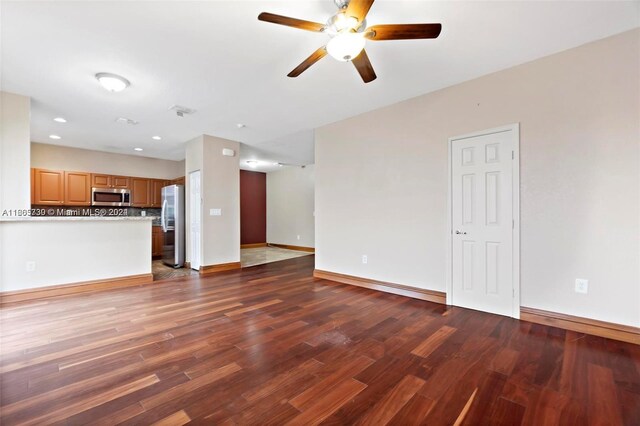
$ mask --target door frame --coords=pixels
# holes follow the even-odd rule
[[[200,270],[202,266],[202,251],[203,246],[202,231],[203,211],[202,200],[202,171],[198,169],[189,172],[186,180],[189,186],[188,194],[189,204],[189,257],[190,269]],[[196,173],[198,174],[199,186],[199,193],[200,199],[195,201],[198,206],[198,210],[192,212],[191,205],[192,192],[191,183],[192,178]],[[193,242],[192,223],[193,216],[197,211],[199,214],[200,227],[199,234],[199,241]],[[193,251],[194,244],[198,245],[198,265],[193,260]],[[196,269],[195,266],[199,266]]]
[[[513,226],[512,231],[512,280],[513,284],[512,317],[518,319],[520,318],[520,213],[520,123],[516,123],[508,125],[484,130],[448,138],[448,180],[447,203],[447,250],[446,257],[447,261],[446,274],[446,305],[452,305],[453,299],[453,218],[452,175],[453,171],[452,156],[452,145],[453,141],[512,131],[513,140],[512,201]]]

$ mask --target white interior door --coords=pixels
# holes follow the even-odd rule
[[[190,213],[190,261],[192,269],[199,270],[201,266],[201,182],[201,171],[194,171],[189,174],[189,188],[190,195],[189,199]]]
[[[451,174],[451,258],[452,304],[458,306],[509,316],[518,317],[519,304],[516,298],[520,294],[514,290],[518,280],[514,263],[517,208],[518,197],[514,195],[514,188],[518,189],[518,185],[514,185],[514,171],[518,173],[517,163],[518,127],[514,126],[494,132],[451,139],[450,144]]]

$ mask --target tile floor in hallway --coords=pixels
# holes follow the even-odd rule
[[[193,275],[193,274],[197,275],[198,272],[189,268],[173,268],[164,264],[162,260],[154,260],[152,263],[152,272],[154,281],[180,277],[185,276]]]
[[[243,268],[304,256],[310,255],[313,253],[285,249],[274,247],[261,247],[257,248],[249,248],[241,250],[241,263]],[[162,260],[154,260],[152,264],[152,271],[155,281],[192,275],[198,272],[187,268],[179,268],[175,269],[163,264]]]
[[[275,247],[261,247],[257,248],[249,248],[241,250],[241,263],[243,268],[267,263],[290,259],[305,256],[312,255],[313,253],[286,249]]]

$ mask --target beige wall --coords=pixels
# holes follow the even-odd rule
[[[240,193],[239,170],[239,143],[225,139],[204,135],[203,146],[203,167],[202,184],[203,206],[203,265],[210,265],[234,262],[240,262]],[[221,155],[224,148],[232,149],[236,153],[234,157],[228,157]],[[210,209],[222,209],[222,216],[210,216]]]
[[[29,149],[30,133],[30,98],[23,96],[5,92],[0,92],[0,213],[5,209],[30,209],[30,173],[29,169],[30,155]]]
[[[31,143],[31,167],[42,168],[110,174],[115,175],[136,176],[163,179],[173,179],[184,175],[185,165],[184,161],[176,161],[157,159],[132,155],[119,154],[38,143]]]
[[[203,135],[187,143],[186,150],[186,175],[187,185],[186,189],[187,247],[187,260],[190,260],[189,211],[189,173],[196,170],[201,170],[201,194],[202,202],[201,247],[202,265],[206,266],[240,261],[240,194],[239,171],[239,142]],[[221,151],[225,148],[233,149],[236,153],[234,157],[223,156]],[[210,216],[210,209],[222,209],[222,216]]]
[[[447,141],[449,137],[518,122],[521,130],[521,305],[640,327],[640,57],[640,29],[625,33],[320,128],[316,132],[316,268],[434,290],[445,291],[447,224]],[[574,293],[575,278],[590,279],[588,295]],[[368,265],[361,264],[362,254],[368,254]]]
[[[281,170],[267,173],[267,242],[271,243],[293,245],[305,247],[315,247],[314,206],[314,165],[309,165],[304,168],[298,167],[285,167]]]
[[[30,98],[23,96],[5,92],[0,92],[0,216],[7,210],[12,211],[30,209],[30,172],[29,168],[30,158],[29,146],[30,136]],[[6,268],[3,264],[7,254],[14,250],[12,243],[6,236],[5,228],[0,223],[0,292],[5,288],[5,280]]]

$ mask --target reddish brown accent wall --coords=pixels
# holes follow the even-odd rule
[[[240,170],[240,205],[241,227],[241,244],[245,244],[266,243],[266,175],[265,173]]]

